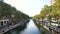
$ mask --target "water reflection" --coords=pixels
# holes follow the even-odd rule
[[[32,20],[29,20],[31,21],[27,24],[27,28],[24,30],[19,33],[21,34],[40,34],[40,32]]]
[[[36,25],[34,24],[33,20],[29,20],[31,21],[27,24],[28,25],[20,28],[18,26],[17,29],[12,30],[4,34],[40,34],[40,32]]]

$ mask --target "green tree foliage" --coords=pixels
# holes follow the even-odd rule
[[[39,15],[39,19],[40,18],[42,19],[47,18],[51,20],[53,18],[55,18],[55,20],[59,20],[58,19],[60,16],[60,0],[55,0],[56,2],[52,5],[49,6],[45,5],[44,8],[39,12],[41,13],[37,15]],[[38,18],[37,16],[34,17]]]
[[[27,19],[29,18],[29,16],[20,11],[19,11],[14,7],[11,6],[11,5],[0,1],[0,18],[2,19],[4,17],[14,20],[18,20]],[[11,16],[14,15],[14,17]]]
[[[39,15],[38,14],[39,17],[36,16],[38,15],[34,16],[34,17],[38,18],[44,20],[42,19],[46,18],[46,14],[47,15],[49,11],[48,8],[49,8],[46,4],[43,9],[41,11]]]

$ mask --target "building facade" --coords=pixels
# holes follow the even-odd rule
[[[53,5],[56,1],[55,0],[51,0],[51,5]]]
[[[9,21],[9,19],[8,19],[4,17],[2,17],[4,18],[0,20],[0,26],[6,25]]]

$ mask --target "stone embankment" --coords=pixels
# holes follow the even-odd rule
[[[42,21],[34,19],[35,22],[42,25],[43,27],[49,30],[51,29],[52,30],[56,32],[60,33],[60,28],[57,27],[59,26],[55,26],[51,25],[52,24],[48,21]]]
[[[9,25],[3,26],[5,27],[0,27],[0,34],[4,34],[4,33],[9,31],[19,26],[23,26],[24,24],[28,24],[26,23],[30,20],[28,19],[24,20],[21,21],[16,23],[12,23]]]

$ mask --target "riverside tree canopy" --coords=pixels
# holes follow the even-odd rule
[[[9,19],[16,20],[28,19],[29,17],[29,16],[18,10],[14,7],[11,6],[11,5],[0,1],[0,18],[1,20],[4,16],[5,17]],[[14,15],[14,17],[10,16],[13,15]]]
[[[41,19],[48,18],[50,19],[55,18],[55,20],[56,20],[60,19],[59,16],[60,18],[60,0],[55,0],[55,3],[54,4],[49,6],[47,5],[43,6],[45,7],[39,12],[41,13],[37,15],[39,16],[35,15],[33,18],[39,19],[37,18]],[[48,15],[48,16],[47,17],[47,15]]]

